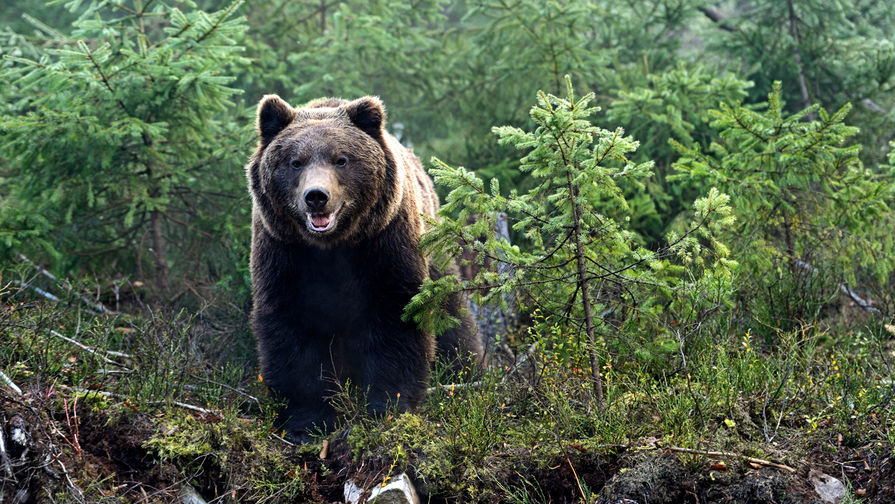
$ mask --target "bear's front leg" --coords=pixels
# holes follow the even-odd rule
[[[427,335],[407,324],[399,323],[389,327],[373,328],[364,345],[358,369],[362,370],[361,381],[366,394],[368,409],[371,413],[379,415],[395,411],[403,412],[420,404],[425,398],[434,350],[434,341],[431,335]]]
[[[337,414],[325,398],[331,396],[336,387],[336,375],[328,346],[305,335],[297,335],[286,329],[274,330],[277,324],[263,324],[263,318],[258,325],[265,326],[265,330],[257,330],[262,379],[274,393],[277,399],[284,402],[278,415],[284,429],[294,438],[303,442],[310,441],[310,433],[325,432],[334,428]]]

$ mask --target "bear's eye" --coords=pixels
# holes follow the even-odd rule
[[[290,165],[293,169],[297,170],[301,169],[303,165],[301,161],[302,160],[296,159],[292,161],[291,161]]]
[[[343,156],[339,156],[335,161],[335,165],[339,167],[343,167],[347,165],[348,161],[347,157]]]

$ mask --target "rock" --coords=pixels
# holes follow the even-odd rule
[[[843,499],[847,492],[846,488],[842,482],[833,477],[813,469],[809,473],[809,479],[818,495],[824,504],[839,504]]]
[[[375,502],[377,504],[420,504],[419,498],[414,487],[405,473],[402,473],[385,486],[381,487],[377,485],[373,488],[367,491],[360,487],[350,480],[345,485],[344,490],[345,504],[363,504]]]
[[[207,504],[207,501],[199,495],[195,488],[189,485],[185,485],[180,489],[179,496],[182,504]]]

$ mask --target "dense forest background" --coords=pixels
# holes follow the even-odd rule
[[[0,10],[0,369],[4,379],[0,407],[7,445],[18,421],[28,426],[29,448],[0,448],[1,491],[11,502],[184,500],[182,489],[224,502],[337,501],[347,477],[374,485],[406,470],[431,502],[612,502],[619,498],[658,502],[814,502],[819,475],[836,478],[850,502],[895,500],[895,419],[891,415],[895,326],[895,9],[884,0],[415,1],[300,1],[14,0]],[[455,289],[470,293],[479,315],[510,316],[488,325],[489,371],[461,380],[436,373],[425,408],[382,421],[365,417],[362,395],[339,383],[344,421],[332,455],[319,445],[294,447],[273,428],[274,401],[258,381],[253,339],[247,327],[250,205],[243,168],[255,145],[254,105],[271,92],[297,106],[321,96],[380,96],[388,108],[388,129],[424,161],[442,195],[443,215],[423,243],[435,260],[464,256],[467,276],[427,283],[406,314],[434,331],[450,323],[436,308]],[[510,233],[493,234],[506,215]]]

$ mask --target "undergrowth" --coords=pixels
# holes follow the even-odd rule
[[[870,318],[859,324],[816,324],[777,334],[775,346],[738,327],[734,319],[702,332],[704,338],[691,340],[686,353],[670,353],[660,369],[653,358],[644,362],[611,354],[603,370],[607,407],[601,412],[592,405],[589,372],[557,354],[556,333],[544,338],[530,332],[515,335],[515,360],[495,356],[488,372],[448,382],[448,374],[436,370],[426,402],[416,411],[371,418],[364,410],[362,397],[346,385],[336,397],[344,418],[336,433],[321,433],[315,444],[296,446],[284,439],[275,422],[276,404],[258,380],[251,353],[216,362],[206,357],[218,334],[194,314],[141,311],[132,315],[91,313],[77,298],[53,303],[29,291],[7,285],[2,291],[0,369],[24,392],[20,396],[4,385],[0,399],[5,420],[17,415],[28,417],[37,452],[52,453],[65,467],[71,482],[32,472],[30,477],[44,480],[32,490],[48,501],[126,502],[151,491],[161,501],[174,501],[184,484],[205,497],[228,502],[326,502],[340,498],[341,484],[350,477],[369,486],[388,482],[404,471],[411,475],[422,494],[435,501],[492,502],[596,501],[607,480],[639,452],[659,456],[673,452],[693,474],[709,474],[717,460],[704,452],[725,451],[726,468],[748,472],[750,457],[790,466],[799,473],[859,455],[871,469],[853,474],[852,490],[868,488],[893,454],[895,423],[892,413],[893,386],[891,370],[895,340],[892,324]],[[3,478],[4,493],[26,474],[14,464],[14,478]],[[135,462],[114,463],[118,453],[131,453]]]

